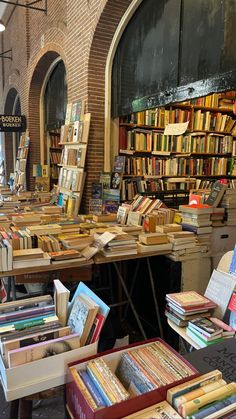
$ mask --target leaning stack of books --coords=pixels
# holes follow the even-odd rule
[[[181,418],[202,419],[207,418],[211,419],[215,418],[232,418],[236,415],[231,416],[230,413],[236,412],[236,383],[232,382],[227,384],[225,380],[222,379],[222,374],[219,370],[214,370],[191,380],[187,382],[171,388],[167,392],[167,402],[177,411]],[[144,418],[147,416],[136,416]]]
[[[207,298],[202,296],[198,293],[194,291],[186,291],[184,292],[167,294],[166,297],[167,303],[166,307],[165,314],[168,318],[176,324],[181,327],[186,327],[191,319],[191,321],[200,317],[210,317],[211,311],[218,306],[216,304]]]
[[[13,269],[30,268],[30,267],[41,266],[45,266],[50,265],[51,261],[51,259],[48,253],[44,252],[41,248],[35,248],[33,249],[13,250]]]
[[[223,322],[217,319],[213,318],[208,318],[203,317],[190,320],[186,329],[186,332],[189,337],[201,347],[205,347],[213,344],[221,342],[225,337],[230,338],[234,336],[235,332],[231,327],[227,325]]]

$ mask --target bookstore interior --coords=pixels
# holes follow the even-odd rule
[[[85,102],[79,99],[67,105],[65,119],[60,127],[48,132],[49,148],[49,164],[34,164],[35,191],[27,191],[27,168],[30,146],[30,133],[27,129],[20,136],[14,171],[9,182],[3,172],[1,187],[0,273],[1,281],[0,328],[0,361],[1,381],[5,399],[11,405],[10,417],[15,419],[20,400],[21,412],[33,405],[33,399],[52,389],[66,391],[61,395],[65,408],[65,415],[72,418],[236,418],[236,412],[236,246],[236,91],[226,91],[162,107],[140,111],[119,119],[119,141],[111,172],[103,172],[93,184],[87,213],[81,210],[86,176],[86,154],[89,142],[91,114],[86,112]]]

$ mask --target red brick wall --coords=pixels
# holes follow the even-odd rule
[[[13,48],[13,61],[0,63],[0,106],[3,111],[6,96],[13,84],[20,95],[22,113],[27,116],[31,138],[30,161],[30,176],[32,173],[32,163],[40,161],[39,107],[40,93],[45,75],[54,58],[59,55],[63,58],[67,70],[68,90],[68,102],[83,97],[87,104],[87,111],[92,113],[86,169],[87,173],[84,196],[83,206],[87,207],[91,191],[91,182],[99,177],[99,173],[103,170],[104,130],[104,108],[105,68],[108,51],[115,31],[131,0],[49,0],[47,17],[43,12],[29,11],[17,6],[12,14],[13,7],[9,5],[4,17],[5,22],[10,18],[7,28],[3,35],[2,46],[6,49]],[[33,180],[32,175],[30,184],[33,188]]]

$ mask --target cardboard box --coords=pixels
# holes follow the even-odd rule
[[[84,369],[89,360],[102,356],[104,360],[114,372],[118,364],[122,353],[128,350],[144,346],[156,341],[160,341],[188,365],[192,368],[194,374],[185,379],[179,380],[168,385],[127,400],[105,408],[101,408],[95,411],[93,411],[85,399],[69,373],[69,377],[66,388],[67,398],[67,408],[72,418],[77,419],[83,418],[90,419],[106,419],[108,418],[117,419],[125,416],[164,400],[168,389],[169,388],[191,379],[199,375],[196,369],[189,364],[186,360],[167,344],[159,338],[157,338],[138,343],[137,343],[113,350],[98,354],[77,362],[69,363],[68,367],[72,366],[76,367],[77,370]]]
[[[67,370],[67,364],[76,360],[86,358],[84,357],[95,355],[97,352],[97,342],[80,348],[49,357],[11,368],[6,368],[2,358],[0,356],[0,370],[2,386],[4,391],[6,400],[9,401],[24,397],[47,389],[65,384],[68,377]]]

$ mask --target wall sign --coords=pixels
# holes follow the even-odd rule
[[[25,132],[26,128],[26,117],[21,115],[0,115],[0,131],[3,132]]]

